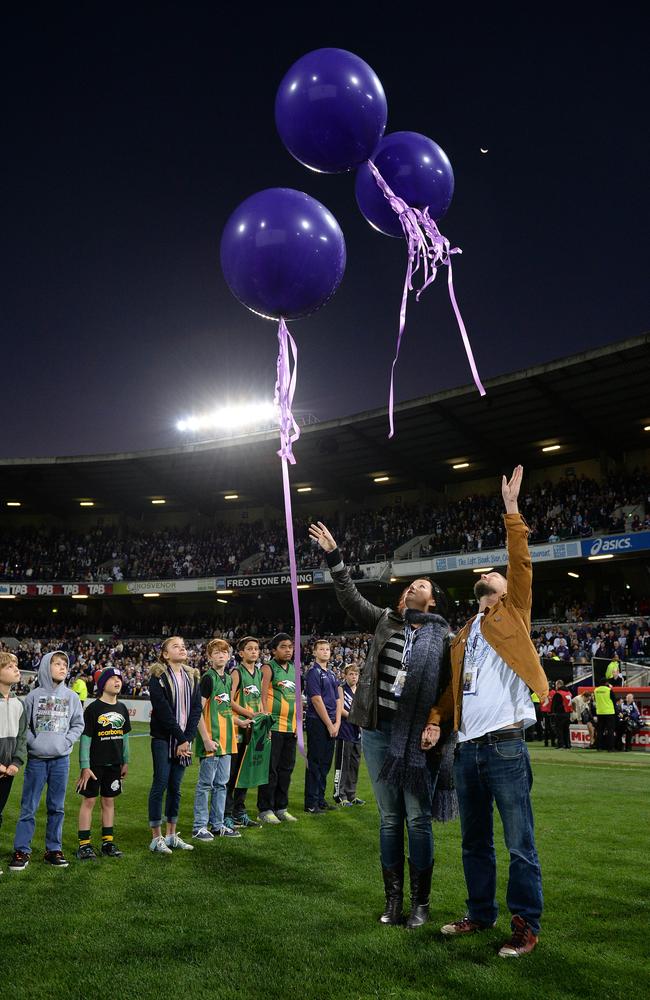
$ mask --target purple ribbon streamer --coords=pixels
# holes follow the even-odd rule
[[[428,286],[435,280],[438,266],[448,266],[448,289],[475,384],[481,396],[487,395],[481,382],[466,329],[456,299],[453,283],[451,255],[463,252],[459,247],[452,248],[449,240],[443,236],[426,208],[422,211],[412,207],[394,193],[372,161],[368,160],[368,164],[382,193],[398,216],[407,242],[408,260],[400,310],[400,322],[395,355],[391,368],[389,399],[389,439],[394,436],[394,372],[399,355],[405,326],[408,295],[413,289],[413,279],[417,272],[422,268],[422,283],[416,294],[416,302]]]
[[[294,658],[296,685],[296,727],[299,752],[305,756],[302,714],[301,679],[301,628],[299,602],[297,586],[297,572],[294,537],[289,472],[289,464],[294,465],[296,460],[293,454],[293,444],[300,438],[300,429],[292,413],[292,405],[295,392],[297,375],[297,346],[287,327],[284,319],[280,317],[278,329],[279,348],[277,362],[277,377],[275,389],[275,404],[279,409],[281,446],[278,454],[282,461],[282,468],[285,516],[290,570],[291,590],[295,624]],[[290,352],[293,360],[293,369],[291,369]]]

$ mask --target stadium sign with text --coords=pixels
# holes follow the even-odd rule
[[[230,589],[237,590],[256,589],[272,587],[289,586],[291,582],[290,573],[263,573],[254,575],[216,578],[217,589]],[[321,584],[327,582],[325,574],[321,569],[298,572],[297,577],[298,584]]]
[[[0,595],[8,595],[20,597],[76,596],[110,596],[116,592],[112,583],[41,583],[20,582],[16,583],[0,583]]]
[[[583,557],[612,554],[611,555],[621,554],[650,549],[650,531],[643,531],[622,535],[607,536],[583,540],[581,544]]]
[[[503,548],[496,550],[484,550],[468,553],[463,553],[445,556],[396,561],[393,564],[393,572],[397,575],[432,572],[439,573],[479,568],[485,566],[502,566],[508,563],[507,549]],[[530,546],[531,559],[534,563],[581,558],[580,541],[570,541]]]

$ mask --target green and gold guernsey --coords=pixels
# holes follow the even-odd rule
[[[273,716],[273,724],[272,731],[286,733],[296,733],[296,696],[295,665],[291,661],[283,667],[272,658],[266,665],[271,669],[272,676],[267,695],[266,711]]]
[[[219,675],[216,671],[209,669],[201,680],[201,693],[206,700],[202,713],[203,720],[210,738],[217,743],[216,756],[228,755],[236,752],[236,733],[231,701],[232,677],[227,674]],[[198,757],[213,756],[212,752],[206,752],[202,737],[198,732],[196,740]],[[211,684],[211,692],[209,698],[205,692],[205,683],[209,677]]]
[[[237,704],[250,710],[255,713],[263,712],[262,699],[262,669],[256,665],[251,673],[243,664],[233,670],[231,676],[237,674],[238,684],[237,690],[233,699]],[[243,732],[237,731],[237,742],[241,744],[244,740]]]

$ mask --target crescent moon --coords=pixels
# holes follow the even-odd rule
[[[480,148],[480,152],[484,154],[487,153],[488,153],[489,150],[488,149]]]

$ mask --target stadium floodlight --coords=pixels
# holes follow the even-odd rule
[[[94,505],[94,501],[90,500],[83,500],[85,501],[80,501],[79,506],[82,507],[93,507]]]
[[[561,448],[561,444],[552,444],[554,445],[550,445],[542,447],[542,452],[546,453],[547,452],[551,452],[559,450]]]
[[[142,594],[143,599],[144,598],[156,598],[160,597],[160,593],[156,592],[148,592]]]
[[[650,425],[645,425],[643,429],[647,432],[650,432]]]
[[[310,589],[310,584],[298,584],[297,587],[298,590],[303,590]]]
[[[473,572],[478,574],[481,573],[487,573],[492,571],[494,567],[478,567],[480,568],[475,568],[474,567]]]
[[[268,425],[277,426],[279,422],[279,410],[274,402],[254,402],[222,407],[203,415],[192,415],[179,420],[176,425],[178,432],[189,432],[214,431],[227,433],[255,425]]]
[[[0,594],[0,599],[16,599],[16,595],[14,594]]]
[[[70,596],[74,599],[88,599],[89,594],[73,594]]]
[[[7,507],[13,507],[11,508],[17,507],[21,507],[21,502],[17,501],[7,501],[6,504]]]
[[[457,463],[453,464],[452,468],[455,470],[460,470],[465,469],[469,467],[469,463],[467,462],[460,462],[462,463]]]
[[[233,494],[225,494],[224,496],[224,500],[231,501],[231,500],[235,500],[239,498],[239,494],[235,493],[231,493]]]
[[[154,499],[151,499],[151,504],[154,505],[162,505],[166,504],[166,500],[162,498],[158,498]]]
[[[567,575],[572,578],[579,579],[580,575],[576,572],[568,571]]]
[[[388,475],[384,475],[382,476],[374,477],[373,480],[376,483],[383,483],[389,481],[389,477]]]
[[[297,493],[307,493],[312,491],[312,487],[310,486],[305,486],[301,487],[297,487]]]
[[[613,553],[608,554],[593,555],[588,557],[588,561],[598,561],[611,559],[615,558]]]
[[[216,591],[217,595],[229,595],[233,594],[234,591],[231,589],[219,589]]]
[[[221,598],[217,598],[217,602],[223,604],[228,604],[228,601],[225,599]]]

